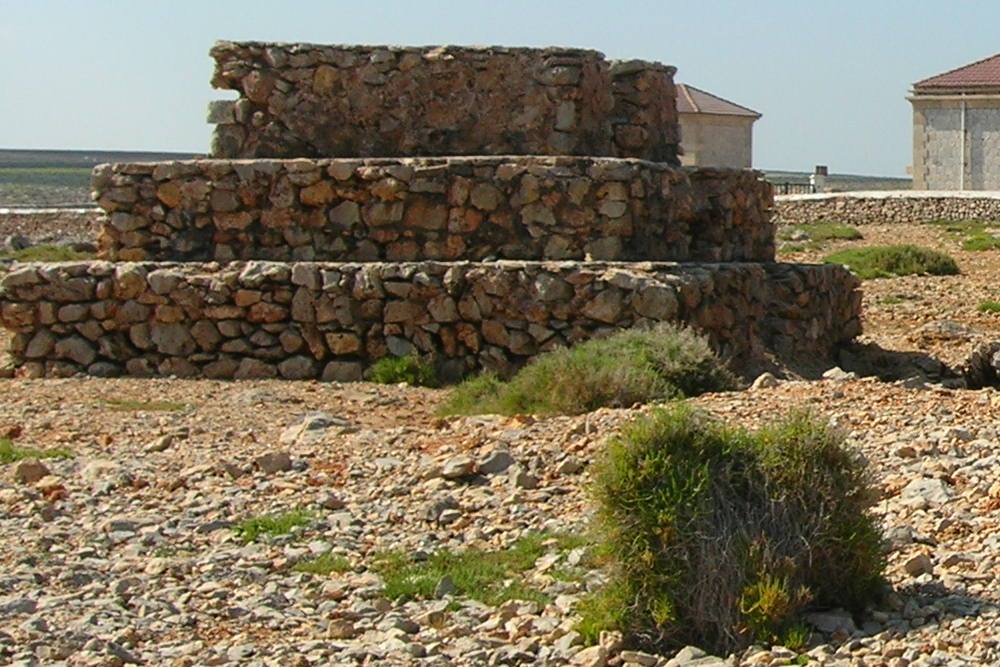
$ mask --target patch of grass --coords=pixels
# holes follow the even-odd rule
[[[74,453],[70,450],[66,448],[59,448],[39,449],[27,447],[22,447],[15,445],[10,439],[0,439],[0,464],[7,464],[26,459],[66,459],[74,457]]]
[[[0,253],[0,259],[10,259],[20,262],[55,262],[88,260],[96,258],[94,253],[76,251],[67,245],[42,244],[19,250]]]
[[[704,338],[689,329],[663,324],[648,330],[626,330],[606,338],[587,341],[571,348],[558,350],[535,357],[509,381],[503,381],[494,374],[485,373],[464,382],[453,389],[440,411],[445,414],[579,414],[603,407],[622,407],[737,388],[737,380],[713,352]]]
[[[435,387],[439,384],[433,364],[424,361],[417,355],[409,355],[401,357],[386,356],[372,365],[368,371],[368,379],[373,382],[381,384],[395,384],[404,383],[412,386]]]
[[[981,313],[1000,313],[1000,302],[993,300],[984,300],[979,303],[976,310]]]
[[[962,241],[962,248],[967,251],[979,252],[1000,249],[1000,237],[984,231],[970,235]]]
[[[883,594],[885,557],[881,533],[869,510],[878,497],[862,459],[847,449],[841,436],[807,413],[795,414],[755,432],[729,427],[683,404],[677,404],[635,421],[612,440],[594,468],[594,486],[598,507],[597,531],[611,560],[611,579],[607,589],[595,593],[581,605],[580,633],[592,639],[603,629],[620,629],[637,644],[659,649],[692,643],[714,652],[735,652],[753,643],[798,643],[808,635],[799,618],[807,605],[820,608],[843,607],[858,613]]]
[[[495,606],[511,600],[523,600],[547,604],[550,600],[545,594],[525,583],[520,575],[533,567],[538,558],[546,552],[545,544],[546,536],[542,534],[533,534],[521,538],[504,550],[492,551],[469,549],[463,551],[441,550],[433,554],[425,561],[415,562],[402,552],[387,552],[377,555],[374,561],[374,569],[384,580],[384,595],[391,599],[431,599],[439,582],[446,576],[454,583],[457,595]]]
[[[255,541],[262,535],[274,537],[288,534],[296,528],[308,525],[314,518],[313,513],[300,509],[281,513],[247,518],[232,528],[234,532],[245,544]]]
[[[9,184],[59,186],[88,188],[90,184],[91,168],[63,167],[0,167],[0,183]]]
[[[133,411],[162,412],[181,411],[187,408],[187,404],[181,402],[163,401],[151,400],[153,401],[144,401],[128,399],[108,399],[102,401],[102,404],[109,409],[116,411]]]
[[[783,240],[791,240],[797,231],[806,233],[811,241],[819,243],[838,240],[858,240],[863,239],[863,235],[857,228],[833,222],[819,222],[810,224],[803,224],[785,227],[779,232],[779,238]]]
[[[349,561],[346,557],[331,552],[327,552],[316,557],[298,562],[292,567],[293,571],[321,576],[328,576],[332,573],[343,573],[351,570],[351,565]]]
[[[784,243],[779,248],[780,251],[784,253],[799,253],[808,250],[816,249],[814,247],[799,243]]]
[[[827,256],[824,261],[829,264],[843,264],[862,279],[894,277],[910,275],[958,275],[959,269],[954,259],[944,253],[927,248],[910,245],[894,245],[890,246],[875,246],[841,251]]]
[[[967,251],[986,251],[1000,249],[1000,222],[975,219],[968,220],[937,220],[927,223],[942,228],[951,237],[961,242],[961,247]]]

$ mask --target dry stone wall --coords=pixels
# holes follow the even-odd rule
[[[610,63],[596,51],[559,48],[335,46],[249,42],[217,42],[211,53],[216,62],[213,86],[238,92],[239,100],[213,102],[209,110],[209,122],[217,124],[211,153],[218,158],[367,157],[458,155],[579,155],[631,157],[677,164],[679,137],[672,67],[640,61]]]
[[[771,202],[770,186],[751,171],[706,170],[690,173],[660,163],[606,158],[544,157],[460,157],[368,160],[318,159],[229,161],[221,160],[110,165],[96,169],[93,183],[96,197],[108,215],[101,239],[103,257],[114,260],[253,260],[392,261],[482,259],[570,259],[692,261],[773,261],[774,255],[773,229],[767,217]]]
[[[774,221],[779,224],[806,224],[820,222],[834,222],[853,225],[906,223],[918,223],[936,220],[964,220],[969,219],[1000,220],[1000,193],[962,192],[887,191],[883,192],[864,192],[806,195],[775,196]]]
[[[860,332],[859,284],[844,267],[775,264],[772,188],[751,170],[681,169],[673,67],[640,61],[607,61],[597,52],[573,49],[359,47],[219,42],[211,52],[216,61],[213,85],[237,92],[238,100],[211,103],[209,121],[217,124],[211,160],[103,165],[94,170],[93,191],[103,212],[99,262],[18,265],[0,281],[0,324],[13,331],[10,354],[21,376],[111,375],[356,380],[380,357],[418,354],[448,380],[485,367],[509,374],[536,354],[621,330],[665,321],[687,324],[704,333],[717,351],[745,370],[777,356],[814,366]]]
[[[507,373],[537,353],[627,328],[665,321],[688,323],[706,333],[720,352],[735,359],[752,357],[770,349],[806,356],[822,356],[859,333],[860,294],[855,280],[843,267],[753,263],[708,264],[529,262],[484,263],[299,263],[267,262],[194,264],[90,262],[54,265],[26,265],[8,274],[0,284],[4,297],[0,313],[5,327],[16,331],[10,351],[27,376],[64,376],[76,373],[261,378],[356,380],[371,361],[388,354],[420,353],[436,360],[444,377],[456,377],[481,366]]]

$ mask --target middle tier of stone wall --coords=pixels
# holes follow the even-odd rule
[[[629,159],[564,157],[457,157],[449,158],[381,159],[212,160],[105,165],[94,170],[95,198],[109,215],[101,237],[102,257],[127,261],[273,260],[370,261],[533,259],[696,261],[773,261],[774,253],[773,227],[767,219],[772,202],[771,188],[756,172],[745,170],[681,170],[663,164]]]
[[[857,281],[844,267],[829,265],[528,262],[359,264],[250,262],[227,264],[110,263],[91,262],[20,266],[0,281],[2,325],[14,331],[10,351],[23,376],[153,374],[223,378],[281,377],[295,379],[355,380],[371,362],[383,356],[416,353],[437,361],[443,377],[453,378],[483,366],[508,373],[538,353],[628,328],[666,321],[688,324],[705,333],[719,353],[735,360],[750,360],[770,350],[785,358],[828,359],[836,347],[860,333],[860,294]]]

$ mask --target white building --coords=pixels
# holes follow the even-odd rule
[[[687,84],[679,83],[677,87],[677,103],[681,132],[681,142],[683,150],[681,161],[684,166],[742,168],[750,168],[752,164],[752,135],[754,122],[761,117],[759,113]]]
[[[1000,53],[977,62],[916,82],[908,99],[913,105],[913,188],[919,190],[1000,190]]]

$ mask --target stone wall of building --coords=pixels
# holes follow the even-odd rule
[[[10,352],[27,376],[63,376],[76,373],[199,376],[218,378],[358,379],[369,362],[385,355],[417,353],[436,359],[445,378],[483,367],[509,372],[537,353],[625,328],[663,321],[687,323],[706,333],[720,353],[734,359],[748,358],[768,349],[821,358],[860,332],[858,282],[842,267],[781,264],[687,264],[546,262],[442,263],[311,263],[259,262],[220,264],[113,263],[97,262],[20,266],[0,282],[2,324],[15,332]]]
[[[93,183],[96,199],[108,214],[100,242],[105,259],[130,261],[265,260],[380,261],[518,259],[575,259],[689,261],[774,261],[773,227],[768,220],[772,188],[754,172],[717,170],[686,172],[660,163],[610,158],[558,157],[459,157],[367,160],[323,159],[230,161],[218,160],[109,165],[96,169]]]
[[[239,100],[212,102],[208,121],[217,125],[211,153],[220,158],[367,157],[457,155],[581,155],[631,157],[676,164],[679,140],[672,67],[638,61],[610,63],[596,51],[558,48],[334,46],[248,42],[218,42],[210,52],[216,63],[212,85],[239,93]]]
[[[875,191],[808,195],[783,195],[775,197],[773,221],[777,224],[797,224],[823,222],[832,222],[854,225],[928,222],[933,220],[1000,219],[1000,193],[966,192]]]

